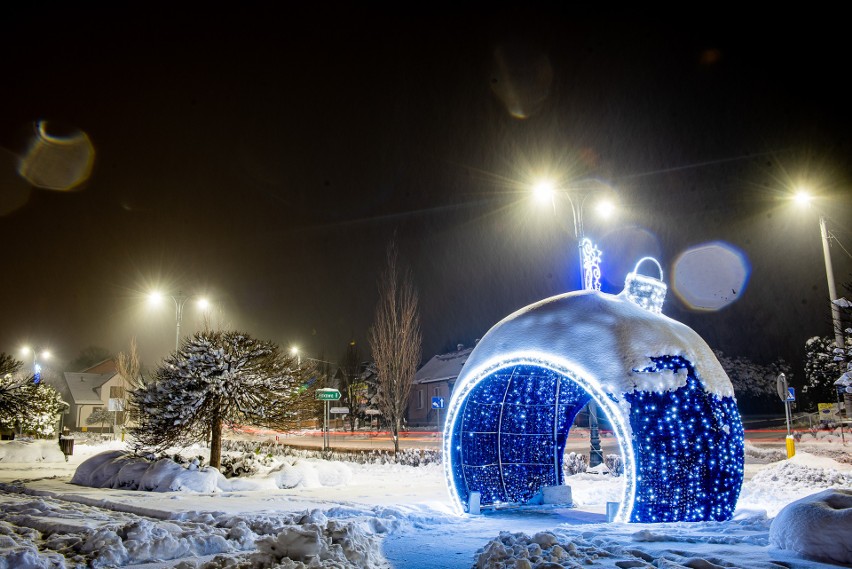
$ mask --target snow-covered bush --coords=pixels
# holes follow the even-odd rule
[[[571,452],[564,456],[563,465],[563,475],[567,477],[572,475],[586,472],[588,467],[587,460],[585,455]]]
[[[745,456],[755,459],[762,463],[769,463],[784,460],[787,458],[785,449],[779,448],[766,448],[758,447],[748,442],[746,442],[744,446],[744,452]]]
[[[245,476],[251,476],[257,473],[261,466],[269,466],[273,463],[271,454],[264,454],[252,452],[247,453],[229,454],[223,454],[220,471],[226,478]]]
[[[624,466],[622,458],[619,454],[609,454],[604,457],[604,462],[611,475],[615,477],[623,475],[624,471]]]
[[[341,449],[324,452],[320,450],[306,449],[288,446],[274,441],[258,442],[225,439],[222,444],[223,450],[230,452],[253,453],[271,458],[288,457],[325,459],[342,462],[351,462],[361,464],[400,464],[408,466],[422,466],[442,463],[442,452],[438,449],[401,449],[396,455],[392,451],[349,449]]]

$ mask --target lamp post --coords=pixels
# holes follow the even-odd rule
[[[550,201],[556,214],[555,195],[558,193],[566,197],[571,207],[574,235],[578,245],[581,282],[583,290],[600,290],[601,286],[600,280],[601,274],[600,268],[601,252],[590,239],[586,238],[584,234],[583,218],[584,208],[586,201],[590,195],[596,193],[597,185],[592,185],[591,180],[580,182],[571,188],[558,190],[549,182],[540,182],[533,190],[538,201]],[[603,461],[602,453],[600,445],[600,437],[598,419],[594,400],[590,400],[588,404],[590,439],[590,450],[589,467],[599,466]],[[614,206],[611,201],[603,200],[598,203],[596,208],[599,214],[605,217],[610,216],[614,211]],[[577,204],[572,197],[572,192],[578,200]]]
[[[33,361],[34,383],[40,383],[41,377],[41,366],[38,362],[39,354],[44,359],[49,359],[51,355],[49,351],[43,348],[39,353],[39,349],[33,347],[25,346],[21,350],[21,354],[31,354]]]
[[[158,292],[154,292],[149,295],[149,301],[155,304],[159,304],[162,300],[164,296],[167,296],[173,300],[175,308],[176,329],[175,352],[177,352],[179,347],[180,333],[180,329],[183,316],[184,307],[187,301],[195,297],[195,295],[183,296],[182,292],[178,292],[178,296],[164,295]],[[209,306],[209,302],[204,298],[197,298],[197,305],[202,310],[206,310]]]
[[[831,308],[836,348],[836,350],[845,351],[842,321],[841,320],[840,307],[836,290],[832,264],[830,253],[830,240],[836,238],[827,230],[825,217],[821,212],[819,215],[819,223],[824,259],[825,269],[828,286],[829,297]],[[795,196],[795,200],[801,205],[805,206],[809,205],[812,198],[805,190],[799,190]]]
[[[583,290],[600,290],[600,269],[601,253],[591,240],[585,237],[583,221],[584,207],[589,196],[596,193],[596,187],[591,185],[591,181],[582,181],[571,188],[557,190],[551,182],[544,181],[537,184],[534,189],[535,198],[541,202],[550,202],[556,214],[555,197],[557,193],[567,199],[571,208],[574,234],[578,246],[581,282]],[[600,215],[607,217],[613,214],[615,208],[612,202],[608,200],[602,200],[597,204],[596,209]]]

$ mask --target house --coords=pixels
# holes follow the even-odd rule
[[[459,344],[456,351],[434,356],[416,372],[410,393],[407,414],[408,426],[426,426],[430,425],[443,428],[444,410],[433,408],[433,398],[443,398],[444,408],[449,401],[455,381],[473,349]]]
[[[124,424],[124,404],[126,397],[125,381],[117,372],[114,360],[105,360],[81,372],[64,372],[65,385],[59,389],[70,406],[63,420],[64,427],[72,431],[102,430],[108,432],[113,425],[88,425],[87,420],[95,410],[102,409],[116,412],[114,419],[117,424]]]

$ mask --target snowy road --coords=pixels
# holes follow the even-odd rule
[[[322,567],[469,568],[479,559],[479,568],[498,567],[513,559],[555,560],[565,567],[687,567],[712,569],[718,567],[817,569],[836,567],[772,547],[767,540],[771,519],[786,503],[827,487],[852,487],[852,465],[804,453],[791,462],[749,463],[737,520],[719,523],[645,525],[604,523],[604,504],[620,495],[619,478],[586,475],[570,477],[578,508],[509,510],[477,516],[457,516],[450,511],[441,466],[417,467],[347,464],[352,476],[343,484],[328,486],[309,484],[287,489],[272,487],[263,476],[231,480],[233,488],[214,492],[145,492],[76,486],[68,483],[79,461],[109,447],[82,447],[71,462],[12,463],[0,459],[0,568],[127,567],[150,569],[300,567],[290,560],[314,555]],[[302,461],[303,468],[324,469],[326,462]],[[836,456],[849,460],[842,448]]]

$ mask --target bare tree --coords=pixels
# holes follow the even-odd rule
[[[339,387],[342,394],[342,401],[343,405],[349,408],[348,419],[350,431],[354,433],[355,427],[355,423],[359,416],[359,398],[363,391],[363,385],[359,380],[359,376],[361,361],[361,354],[355,340],[351,340],[348,345],[345,353],[342,358],[342,364],[340,368],[341,375]]]
[[[115,411],[114,421],[115,425],[119,425],[124,429],[127,423],[129,398],[127,393],[133,390],[142,387],[143,381],[141,375],[141,370],[136,341],[135,337],[131,337],[129,353],[119,352],[116,357],[116,366],[120,379],[117,391],[120,399],[120,411]]]
[[[407,405],[413,379],[421,357],[421,338],[418,296],[413,283],[413,278],[409,270],[400,270],[398,262],[398,249],[394,238],[387,248],[387,266],[379,279],[379,298],[374,323],[370,330],[370,345],[377,370],[379,393],[379,406],[392,431],[395,453],[399,451],[399,434]]]

